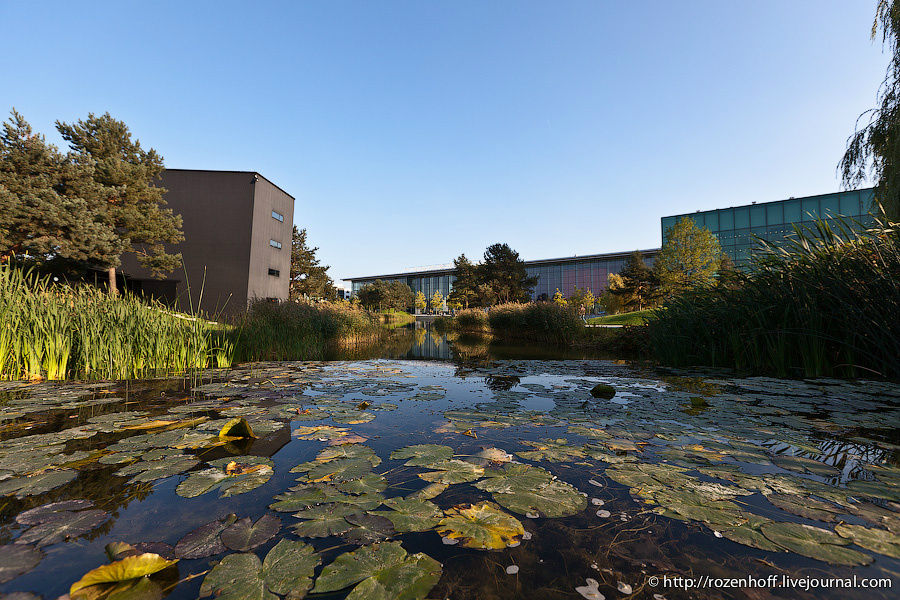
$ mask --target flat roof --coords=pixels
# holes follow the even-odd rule
[[[857,192],[869,192],[874,190],[873,186],[868,188],[862,188],[851,190],[846,190],[828,193],[797,197],[791,197],[783,199],[761,202],[753,202],[749,204],[744,204],[726,207],[692,211],[694,212],[679,213],[672,215],[667,215],[661,218],[688,216],[694,214],[719,211],[724,210],[754,206],[766,206],[766,205],[786,202],[792,200],[800,200],[852,193]]]
[[[587,255],[577,255],[566,257],[532,260],[524,261],[526,266],[535,266],[555,263],[572,262],[586,260],[590,260],[605,259],[609,260],[621,258],[625,258],[632,254],[635,250],[630,251]],[[424,269],[416,271],[407,271],[369,276],[349,277],[342,279],[345,281],[355,281],[396,278],[425,275],[450,274],[454,271],[454,267],[440,267],[442,268]],[[645,255],[655,255],[660,251],[660,247],[651,249],[642,249],[637,251]]]
[[[289,193],[259,172],[257,171],[233,170],[200,169],[169,168],[165,168],[165,171],[199,172],[210,173],[224,173],[241,174],[256,175],[268,182],[293,200],[297,199]]]

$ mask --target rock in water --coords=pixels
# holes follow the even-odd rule
[[[596,398],[609,399],[613,398],[616,394],[616,390],[612,386],[605,384],[598,384],[591,389],[591,395]]]

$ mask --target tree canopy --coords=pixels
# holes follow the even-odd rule
[[[537,282],[538,278],[527,274],[525,263],[509,245],[504,243],[496,243],[491,245],[485,250],[483,262],[478,266],[480,284],[479,289],[482,303],[487,304],[528,301]]]
[[[479,279],[478,266],[474,264],[462,253],[459,257],[454,260],[454,274],[455,278],[448,299],[450,301],[461,305],[466,308],[477,302],[478,297]]]
[[[318,247],[310,248],[307,244],[307,232],[305,228],[299,230],[295,224],[292,232],[289,295],[290,299],[295,300],[302,298],[333,300],[338,296],[332,280],[327,272],[331,266],[322,266],[316,255]]]
[[[79,263],[90,266],[116,265],[126,247],[104,209],[105,198],[114,191],[96,181],[93,162],[73,153],[62,154],[57,147],[47,143],[43,135],[36,134],[21,114],[13,110],[0,135],[0,253],[5,261],[11,259],[37,264],[58,263]]]
[[[378,279],[373,282],[362,287],[357,291],[356,296],[363,307],[374,310],[384,310],[389,309],[410,311],[413,307],[415,302],[415,297],[411,288],[405,283],[401,281],[385,281]]]
[[[654,269],[658,277],[661,291],[664,297],[671,297],[685,292],[689,290],[712,285],[726,257],[716,236],[706,228],[697,227],[692,218],[684,217],[665,232],[664,244],[654,264]]]
[[[628,311],[641,310],[650,306],[657,302],[659,293],[659,281],[657,276],[651,268],[646,265],[641,252],[635,250],[629,257],[619,274],[609,274],[609,292],[620,298],[624,309]]]
[[[860,115],[854,132],[849,138],[846,151],[838,166],[845,188],[855,188],[867,180],[871,180],[875,183],[876,200],[880,202],[887,216],[892,219],[900,219],[900,8],[895,0],[878,0],[871,35],[874,40],[880,28],[882,35],[882,43],[889,48],[891,56],[885,77],[877,93],[877,106]]]

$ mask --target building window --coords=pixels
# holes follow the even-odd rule
[[[274,210],[273,210],[271,214],[272,218],[280,222],[284,222],[284,216],[280,213]]]
[[[268,275],[276,277],[280,277],[280,271],[276,269],[270,268],[268,270]]]
[[[278,249],[282,249],[282,244],[276,240],[270,239],[269,243],[271,247]]]

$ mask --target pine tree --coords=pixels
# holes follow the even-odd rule
[[[43,264],[64,262],[97,265],[117,264],[123,245],[102,209],[109,190],[95,181],[92,163],[74,155],[62,155],[56,147],[47,143],[44,136],[35,134],[22,115],[13,110],[0,135],[0,253],[5,261],[11,259],[34,264]]]
[[[622,299],[623,307],[628,311],[641,310],[652,305],[658,299],[659,281],[654,271],[646,265],[640,252],[635,250],[629,257],[619,274],[622,284],[610,287],[609,291]]]
[[[318,247],[308,248],[307,243],[307,229],[298,229],[295,224],[292,231],[290,282],[289,287],[289,297],[294,300],[304,297],[332,300],[336,297],[336,290],[333,285],[333,281],[327,273],[330,266],[322,266],[316,255]]]
[[[107,113],[98,117],[91,112],[86,119],[69,124],[57,120],[56,128],[80,159],[94,164],[93,180],[108,190],[105,202],[97,208],[104,213],[103,221],[113,227],[125,251],[135,253],[140,264],[156,276],[172,271],[181,264],[181,255],[169,253],[164,244],[176,244],[183,241],[181,217],[166,208],[164,197],[165,189],[155,184],[164,170],[163,158],[153,149],[143,150],[139,140],[133,140],[126,124],[113,118]],[[109,273],[110,293],[116,293],[115,272],[119,259],[104,261]]]
[[[464,253],[454,260],[454,279],[448,300],[460,304],[467,309],[470,303],[474,304],[477,300],[478,294],[479,277],[477,265],[471,263]]]

